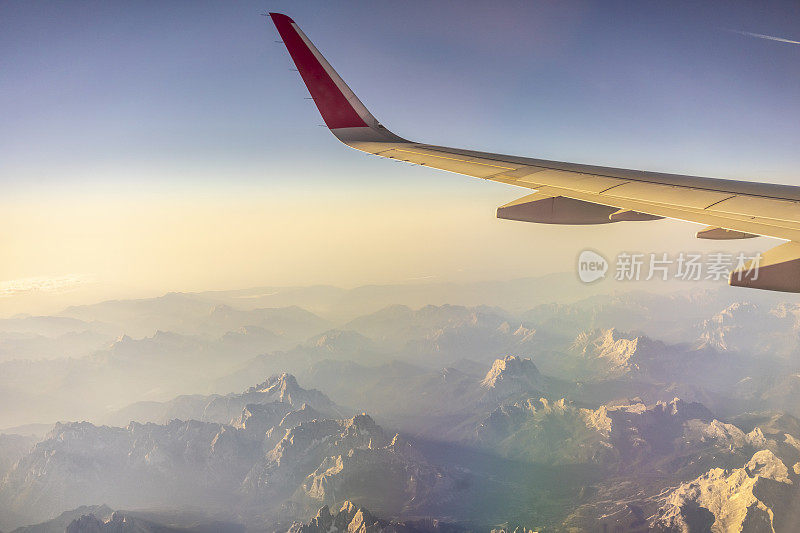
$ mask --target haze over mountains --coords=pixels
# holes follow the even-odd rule
[[[42,524],[22,531],[313,531],[333,527],[375,531],[592,529],[703,531],[795,530],[800,492],[800,303],[791,295],[706,290],[666,295],[634,292],[578,298],[533,291],[553,280],[523,280],[515,293],[511,282],[464,287],[461,301],[492,293],[481,305],[456,305],[440,301],[460,287],[432,290],[429,302],[415,287],[405,294],[395,287],[340,291],[327,288],[168,295],[151,299],[107,302],[68,308],[56,316],[0,319],[0,435],[0,530]]]

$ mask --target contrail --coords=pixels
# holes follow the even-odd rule
[[[736,30],[727,30],[741,35],[757,38],[774,41],[792,44],[799,44],[800,46],[800,41],[797,41],[778,37],[762,34],[744,31]]]

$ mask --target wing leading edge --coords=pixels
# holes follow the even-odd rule
[[[371,154],[530,189],[536,192],[498,209],[498,217],[535,222],[562,224],[592,224],[670,218],[702,224],[709,227],[697,233],[699,238],[732,239],[765,236],[792,241],[765,253],[755,274],[748,264],[740,271],[733,271],[728,282],[732,285],[800,293],[800,187],[668,174],[552,161],[459,149],[413,142],[396,135],[379,123],[330,65],[292,19],[283,14],[271,13],[271,17],[328,129],[345,145]]]

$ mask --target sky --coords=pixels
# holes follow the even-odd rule
[[[290,14],[377,118],[399,135],[422,142],[547,159],[696,175],[800,185],[800,44],[800,5],[796,2],[284,2],[0,2],[0,272],[0,316],[42,309],[41,293],[59,293],[58,304],[73,298],[104,298],[181,291],[284,285],[389,283],[504,279],[572,270],[578,253],[588,246],[610,256],[621,249],[659,252],[720,246],[691,240],[697,227],[672,221],[572,228],[498,221],[495,208],[527,193],[513,187],[371,157],[343,146],[325,129],[270,21],[259,14],[272,10]],[[741,246],[765,249],[774,243],[758,238]]]

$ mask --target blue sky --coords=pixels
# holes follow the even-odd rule
[[[298,168],[297,159],[313,149],[316,161],[302,161],[302,169],[325,182],[324,169],[348,170],[345,181],[359,186],[388,165],[362,161],[328,138],[304,90],[272,28],[259,12],[279,10],[292,15],[373,112],[398,133],[423,141],[548,158],[725,177],[748,177],[798,183],[796,143],[800,129],[800,46],[742,36],[726,28],[800,39],[800,4],[617,2],[400,3],[378,2],[75,2],[6,2],[0,8],[0,85],[5,126],[0,133],[0,178],[13,188],[39,181],[55,184],[96,180],[141,180],[131,170],[151,171],[154,180],[194,183],[196,168],[219,170],[220,183],[203,176],[202,185],[224,186],[229,182],[264,183],[288,179],[268,170]],[[425,181],[418,171],[404,174],[407,180]]]
[[[574,237],[577,230],[497,222],[493,208],[525,193],[506,186],[369,157],[344,147],[325,130],[269,20],[258,14],[276,10],[292,16],[369,108],[388,127],[404,137],[425,142],[533,157],[650,170],[800,185],[800,97],[800,46],[738,34],[746,31],[800,41],[800,5],[796,2],[246,2],[184,2],[5,2],[0,4],[0,180],[2,199],[0,244],[13,258],[0,266],[0,281],[36,276],[80,275],[165,289],[198,289],[267,284],[318,282],[352,284],[431,276],[441,278],[458,269],[450,260],[432,258],[433,243],[416,243],[421,226],[441,231],[436,246],[441,256],[457,257],[474,278],[505,277],[569,269],[574,256],[587,243]],[[386,275],[386,264],[351,257],[360,238],[356,221],[337,230],[335,223],[357,212],[368,218],[367,205],[379,205],[396,224],[383,230],[405,245],[391,261],[400,271]],[[480,253],[499,253],[521,242],[554,242],[553,260],[544,267],[534,255],[514,254],[514,266],[484,264]],[[580,229],[602,251],[602,239],[644,247],[653,233],[638,226],[615,225],[613,230]],[[315,233],[328,229],[355,243],[344,252],[314,255],[331,243]],[[672,225],[664,236],[685,243],[694,230]],[[292,224],[323,205],[315,228]],[[302,268],[304,279],[292,277],[298,265],[316,261],[337,267]],[[214,266],[188,277],[186,261]],[[422,226],[403,224],[404,210],[412,211]],[[260,241],[254,226],[267,235],[282,235],[284,240]],[[147,233],[137,226],[144,213],[149,213]],[[221,247],[231,258],[228,264],[216,261]],[[214,221],[216,213],[230,215],[225,223]],[[236,219],[233,212],[263,217]]]

